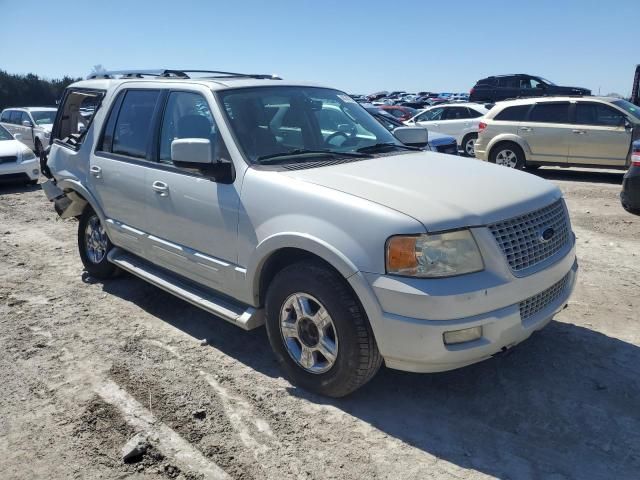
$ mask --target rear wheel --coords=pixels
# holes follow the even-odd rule
[[[269,287],[266,300],[266,322],[269,341],[279,363],[292,382],[308,390],[332,397],[342,397],[352,392],[370,380],[380,367],[382,360],[365,314],[357,299],[341,276],[319,262],[303,261],[287,267],[277,274]]]
[[[465,155],[471,157],[475,157],[475,142],[478,137],[474,132],[473,134],[468,134],[463,138],[462,145],[463,150]]]
[[[93,209],[87,207],[80,218],[78,230],[78,244],[80,256],[83,264],[87,272],[92,276],[101,279],[106,279],[112,277],[117,271],[117,267],[108,261],[107,257],[113,246],[109,239],[100,219]]]
[[[521,169],[524,167],[525,161],[524,153],[518,145],[512,142],[505,142],[499,144],[492,149],[489,158],[490,162],[510,168]]]

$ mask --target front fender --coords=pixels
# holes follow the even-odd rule
[[[304,233],[296,232],[281,232],[266,238],[256,246],[255,250],[247,266],[246,277],[252,279],[251,286],[251,296],[255,299],[259,298],[260,286],[260,277],[264,266],[269,257],[278,250],[285,248],[294,248],[306,251],[319,257],[335,268],[343,277],[348,278],[359,270],[345,254],[323,240]]]
[[[531,150],[528,142],[521,137],[515,134],[509,133],[506,133],[495,136],[493,139],[491,139],[487,146],[486,153],[488,159],[491,151],[494,146],[501,142],[508,141],[515,143],[521,147],[525,155],[525,160],[529,159],[531,155]]]

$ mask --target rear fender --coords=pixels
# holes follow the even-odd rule
[[[510,134],[501,134],[494,137],[489,143],[486,150],[489,153],[486,155],[490,155],[491,151],[495,145],[501,142],[507,141],[515,143],[522,149],[525,155],[525,160],[529,159],[531,155],[531,150],[527,142],[517,135],[509,133]]]
[[[57,187],[63,191],[63,195],[53,200],[57,211],[61,218],[65,218],[76,217],[82,214],[87,205],[90,205],[104,224],[106,219],[103,211],[100,207],[94,196],[80,183],[73,180],[66,179],[58,182]]]

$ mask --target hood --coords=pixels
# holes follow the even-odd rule
[[[28,149],[25,145],[20,142],[16,140],[0,140],[0,157],[9,156],[20,156],[24,151]]]
[[[520,215],[547,205],[561,197],[561,191],[551,183],[534,175],[474,159],[456,158],[452,160],[452,156],[431,152],[424,152],[382,157],[336,165],[283,172],[283,175],[305,182],[344,192],[396,210],[412,217],[422,223],[428,231],[438,231],[473,226],[480,226]]]

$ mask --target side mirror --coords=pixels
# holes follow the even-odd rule
[[[23,122],[22,120],[22,126],[30,128],[33,128],[33,126],[32,122],[28,120],[24,120]]]
[[[223,161],[213,162],[211,144],[210,139],[196,138],[174,139],[171,144],[171,159],[175,166],[182,168],[197,169],[203,172],[208,176],[212,177],[216,182],[228,184],[233,183],[234,177],[234,172],[233,163],[229,161]]]
[[[428,143],[428,132],[426,128],[420,127],[398,127],[393,132],[395,137],[404,144],[409,146],[420,147],[420,148],[425,147]]]

